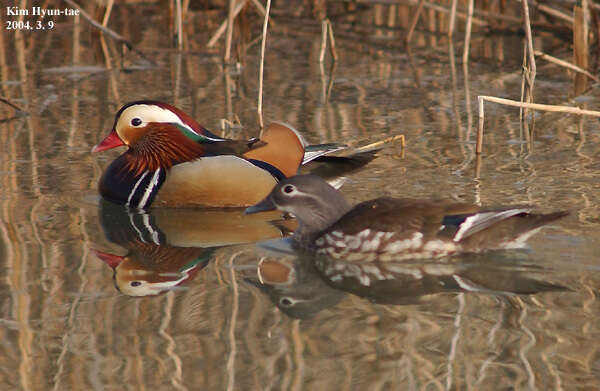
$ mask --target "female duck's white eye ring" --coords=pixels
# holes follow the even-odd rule
[[[136,117],[134,117],[131,121],[131,125],[136,127],[141,125],[142,124],[142,120],[140,118]]]
[[[288,184],[282,188],[282,193],[288,195],[293,193],[296,191],[296,187]]]

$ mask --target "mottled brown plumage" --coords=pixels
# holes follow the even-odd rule
[[[486,250],[518,247],[541,226],[565,216],[569,213],[562,211],[549,214],[530,214],[530,207],[525,206],[485,209],[474,205],[438,200],[380,198],[363,202],[350,209],[340,191],[335,190],[319,177],[308,175],[292,177],[281,181],[261,203],[247,209],[247,214],[275,208],[293,214],[299,220],[299,226],[294,235],[295,244],[334,258],[355,261],[380,261],[403,260],[413,258],[436,258],[462,252],[477,252]]]

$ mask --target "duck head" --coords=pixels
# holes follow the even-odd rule
[[[279,182],[265,199],[259,203],[246,209],[245,213],[248,214],[275,209],[292,214],[297,218],[299,225],[294,237],[296,241],[309,242],[317,235],[335,222],[351,208],[341,193],[320,177],[312,175],[298,175]]]
[[[164,102],[154,101],[135,101],[125,105],[117,112],[112,129],[107,137],[93,147],[92,152],[99,152],[121,146],[128,146],[128,152],[132,158],[139,158],[142,163],[135,164],[137,170],[147,169],[168,168],[175,163],[192,160],[202,155],[203,151],[201,144],[224,140],[211,133],[200,125],[192,118],[177,108]]]
[[[131,148],[135,146],[143,137],[147,133],[157,128],[160,124],[173,126],[185,136],[196,141],[204,139],[218,141],[223,140],[211,133],[183,111],[169,104],[159,101],[143,100],[128,103],[119,109],[116,115],[112,130],[106,138],[97,145],[93,147],[92,152],[98,152],[125,145]]]

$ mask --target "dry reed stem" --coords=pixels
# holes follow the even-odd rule
[[[368,150],[379,146],[382,145],[396,141],[396,140],[400,140],[401,146],[403,150],[406,146],[405,136],[403,135],[395,135],[397,136],[392,136],[382,140],[363,146],[360,147],[355,150],[359,151]]]
[[[406,43],[410,42],[414,31],[417,24],[425,2],[425,0],[420,0],[417,7],[416,11],[412,19],[405,39]]]
[[[570,69],[576,72],[581,73],[595,81],[598,82],[600,81],[600,78],[592,74],[588,71],[568,62],[549,55],[542,52],[538,50],[534,50],[534,55],[540,58],[563,67]]]
[[[469,51],[473,18],[474,0],[469,0],[468,7],[468,13],[466,23],[465,41],[465,45],[463,49],[463,64],[467,64],[469,56]]]
[[[479,122],[476,147],[476,153],[481,154],[482,150],[484,115],[484,101],[487,101],[501,104],[515,107],[528,108],[534,110],[539,110],[551,112],[560,112],[578,115],[588,115],[598,117],[600,117],[600,111],[587,110],[576,107],[541,104],[522,102],[490,96],[478,96]]]
[[[574,21],[573,17],[565,13],[555,9],[546,5],[541,4],[537,1],[533,1],[533,5],[534,5],[536,9],[545,13],[566,21],[568,24],[572,25]]]
[[[328,30],[328,34],[330,45],[330,49],[331,55],[334,61],[337,61],[338,57],[337,53],[336,48],[335,40],[333,30],[331,23],[331,22],[328,18],[327,20]]]
[[[251,0],[252,2],[258,10],[260,14],[264,17],[267,13],[267,12],[264,6],[257,0]],[[273,27],[274,26],[274,22],[271,18],[270,23]]]
[[[207,44],[208,49],[209,48],[213,47],[226,30],[228,26],[228,21],[227,19],[222,22],[222,23],[211,38]],[[243,8],[245,4],[244,2],[239,2],[241,3],[238,3],[234,10],[234,18],[240,13]]]
[[[322,26],[322,36],[320,53],[319,60],[321,64],[324,62],[326,46],[329,39],[330,47],[330,52],[334,61],[336,61],[338,57],[335,47],[335,41],[334,37],[331,23],[329,19],[324,19],[321,24]]]
[[[72,0],[63,0],[70,6],[78,9],[81,15],[93,26],[97,28],[111,37],[125,45],[127,48],[135,52],[147,61],[154,66],[157,64],[149,58],[145,56],[142,52],[135,48],[133,44],[128,40],[108,27],[106,27],[96,21],[78,4]]]
[[[530,103],[534,101],[534,83],[536,75],[536,68],[531,29],[529,10],[527,1],[522,1],[522,14],[526,38],[526,43],[523,58],[523,75],[524,81],[522,81],[521,98],[521,102],[525,99]],[[521,124],[527,113],[527,107],[524,106],[525,110],[521,109],[520,114]]]
[[[452,0],[452,4],[451,6],[449,22],[448,35],[451,38],[453,35],[455,28],[456,13],[457,7],[457,0]]]
[[[574,6],[573,15],[574,15],[573,30],[573,60],[574,64],[584,69],[587,69],[589,65],[589,22],[590,19],[589,0],[582,0]],[[574,89],[577,96],[587,89],[587,79],[580,75],[575,75]]]
[[[225,47],[224,62],[228,62],[230,58],[231,52],[232,39],[233,31],[233,23],[236,16],[235,9],[236,0],[229,0],[228,12],[227,25],[227,30]],[[243,7],[245,0],[240,0],[240,5]]]
[[[445,7],[439,5],[425,1],[424,0],[423,5],[424,7],[432,9],[442,13],[445,13],[450,14],[452,10]],[[478,25],[483,26],[487,26],[489,23],[485,20],[473,17],[472,19],[472,23]],[[456,12],[456,16],[466,19],[468,18],[468,14],[461,12]]]
[[[527,43],[527,50],[530,72],[529,80],[530,92],[531,100],[533,100],[533,91],[534,83],[536,75],[536,66],[533,46],[532,35],[528,3],[527,1],[522,1],[523,12],[524,26],[526,35]]]
[[[266,12],[264,20],[262,35],[261,54],[259,73],[259,81],[258,104],[258,109],[257,107],[259,125],[261,129],[265,128],[262,115],[262,103],[263,83],[264,65],[264,61],[266,42],[267,30],[270,10],[271,0],[267,0]]]
[[[322,64],[324,61],[326,47],[327,39],[327,24],[325,19],[321,21],[321,45],[320,49],[319,62]]]
[[[223,60],[228,61],[231,47],[231,37],[233,27],[229,30],[229,25],[233,26],[233,22],[237,16],[245,6],[248,0],[239,1],[233,9],[233,14],[230,14],[232,5],[236,3],[236,0],[230,0],[229,5],[228,18],[220,25],[207,44],[209,48],[213,47],[226,30],[227,31],[226,48],[226,56]],[[252,3],[263,17],[267,14],[265,7],[257,0],[250,0]],[[274,26],[275,22],[270,17],[270,24]]]
[[[109,0],[107,4],[106,9],[102,22],[102,26],[106,27],[108,23],[112,10],[114,4],[114,0]]]
[[[177,39],[178,49],[182,50],[183,46],[183,29],[182,22],[183,24],[182,7],[181,0],[175,0],[176,6],[176,19]]]
[[[26,113],[27,112],[23,111],[20,107],[15,104],[11,102],[7,99],[6,98],[0,97],[0,102],[1,102],[13,108],[17,111],[22,113]]]

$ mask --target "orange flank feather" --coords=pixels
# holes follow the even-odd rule
[[[304,144],[300,136],[291,126],[280,123],[274,122],[267,127],[259,139],[265,142],[265,145],[255,148],[243,154],[245,158],[259,160],[268,163],[277,168],[287,177],[292,176],[296,174],[304,156]]]

